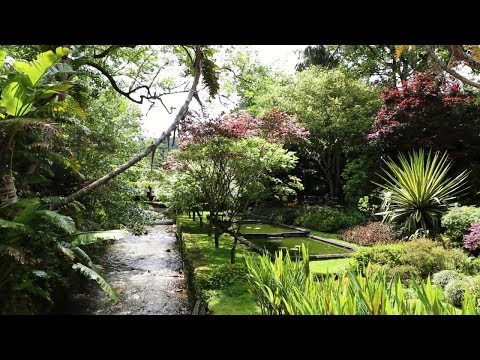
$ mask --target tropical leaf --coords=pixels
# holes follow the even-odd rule
[[[56,84],[45,87],[41,94],[38,97],[39,99],[48,98],[55,94],[60,94],[66,91],[74,86],[74,84],[69,82],[64,82]]]
[[[3,68],[4,63],[6,55],[6,51],[2,49],[0,49],[0,69]]]
[[[57,240],[56,245],[57,249],[72,260],[72,261],[75,260],[75,255],[71,248],[70,249],[70,244],[65,242],[58,242]]]
[[[39,54],[35,60],[29,62],[23,61],[14,61],[14,67],[18,72],[23,74],[29,79],[30,83],[29,85],[33,87],[42,79],[52,67],[55,63],[68,53],[68,48],[57,48],[55,54],[53,51],[49,51]]]
[[[100,266],[93,263],[93,262],[87,253],[85,253],[82,249],[78,247],[75,247],[71,249],[75,255],[75,257],[85,265],[89,267],[98,273],[100,273],[102,270]]]
[[[117,240],[125,237],[127,232],[123,230],[111,230],[107,231],[88,232],[75,234],[70,237],[72,246],[86,245],[98,242],[98,241],[111,240]]]
[[[65,216],[58,213],[54,211],[46,210],[40,210],[35,213],[39,215],[44,219],[47,220],[51,223],[55,225],[59,228],[70,234],[74,233],[76,229],[74,221],[69,216]]]
[[[102,290],[104,291],[111,301],[116,302],[118,301],[118,297],[116,292],[111,285],[106,282],[99,274],[90,268],[80,263],[76,263],[71,267],[75,270],[79,272],[86,277],[97,282]]]
[[[30,62],[22,61],[15,61],[13,66],[17,70],[17,74],[11,74],[8,78],[1,95],[0,105],[6,109],[7,114],[14,116],[22,116],[34,109],[32,105],[36,94],[35,92],[39,84],[50,68],[68,52],[68,48],[57,48],[56,53],[49,51],[39,54],[36,59]]]
[[[40,203],[39,199],[35,198],[29,199],[22,199],[17,202],[14,206],[22,209],[11,221],[16,223],[29,224],[35,216],[36,210],[40,207]]]
[[[81,168],[79,161],[74,159],[69,159],[65,157],[64,156],[54,152],[47,152],[45,155],[49,160],[63,166],[65,168],[71,169],[74,173],[79,174],[80,166]]]

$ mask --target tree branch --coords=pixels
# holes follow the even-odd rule
[[[189,105],[196,91],[196,88],[200,79],[203,56],[200,46],[196,46],[195,51],[195,60],[193,68],[194,79],[191,87],[186,99],[169,128],[156,140],[142,152],[133,157],[128,161],[119,167],[113,170],[104,176],[81,189],[57,202],[50,205],[50,209],[54,210],[58,208],[74,201],[86,195],[98,187],[108,182],[134,165],[147,156],[159,146],[173,131],[185,117],[187,113]]]
[[[474,59],[464,51],[463,47],[460,45],[444,45],[443,47],[448,50],[449,50],[456,60],[466,62],[470,68],[477,70],[480,70],[480,62],[479,62]]]
[[[428,53],[431,58],[440,68],[461,81],[471,86],[478,88],[480,88],[480,83],[475,82],[461,75],[457,72],[445,65],[436,55],[432,46],[426,46]]]
[[[135,45],[121,45],[123,46],[116,45],[112,45],[102,52],[98,54],[94,54],[93,57],[97,59],[106,57],[107,56],[112,52],[117,49],[123,47],[133,48],[137,46]]]

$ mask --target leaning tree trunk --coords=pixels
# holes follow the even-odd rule
[[[153,143],[142,152],[131,159],[119,167],[74,193],[64,198],[57,202],[50,205],[50,209],[53,210],[57,209],[86,195],[98,187],[106,183],[125,171],[146,157],[160,145],[176,128],[182,119],[184,119],[187,113],[189,105],[195,93],[200,78],[202,65],[203,55],[199,46],[197,46],[193,72],[194,76],[193,82],[186,99],[169,128]]]

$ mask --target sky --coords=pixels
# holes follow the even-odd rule
[[[294,73],[296,64],[298,61],[298,55],[295,51],[304,49],[307,45],[250,45],[250,48],[257,51],[259,60],[264,64],[270,66],[276,70],[282,70],[287,73]],[[149,111],[150,103],[139,105],[143,115],[142,119],[144,135],[154,137],[159,137],[162,131],[166,129],[172,122],[176,113],[176,109],[169,115],[159,103]],[[173,106],[178,110],[185,100],[186,93],[170,95],[165,101],[167,107]],[[196,102],[192,101],[191,106],[196,106]]]

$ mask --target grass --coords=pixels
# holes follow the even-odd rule
[[[352,260],[351,258],[341,258],[339,259],[333,259],[314,261],[310,261],[309,265],[311,273],[334,273],[345,267],[349,265]]]
[[[187,253],[195,269],[197,283],[208,277],[218,269],[230,263],[230,252],[232,245],[232,239],[228,234],[223,234],[219,239],[219,249],[214,248],[214,238],[207,235],[208,227],[207,221],[201,229],[198,221],[194,221],[185,215],[177,216],[177,226],[181,229]],[[200,290],[208,305],[210,311],[214,314],[224,315],[229,314],[260,314],[260,310],[256,304],[253,296],[249,293],[246,281],[236,280],[231,284],[222,288],[205,291]],[[236,263],[244,263],[244,256],[249,250],[242,244],[238,244],[236,250]]]

